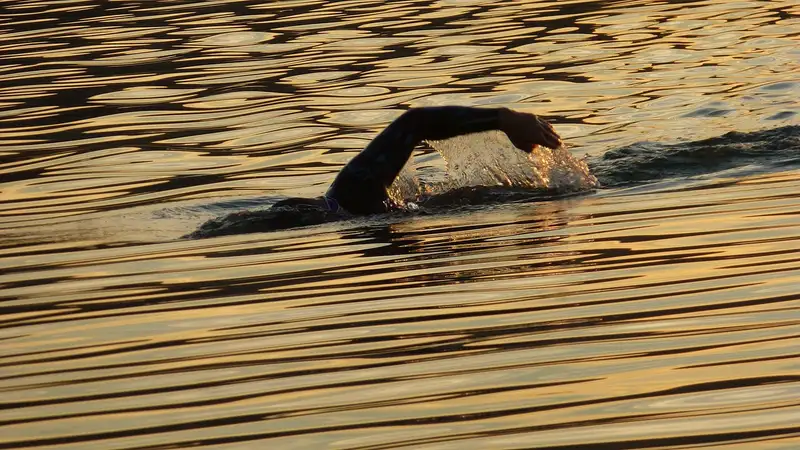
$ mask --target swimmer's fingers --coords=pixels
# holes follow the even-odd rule
[[[547,147],[554,149],[560,147],[563,143],[560,137],[551,124],[543,119],[537,116],[535,116],[540,128],[542,141],[541,144]]]

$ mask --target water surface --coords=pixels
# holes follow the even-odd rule
[[[800,291],[800,168],[798,7],[795,1],[453,1],[427,2],[217,0],[189,2],[0,1],[0,392],[0,448],[116,449],[215,448],[479,449],[492,448],[634,449],[649,448],[792,449],[800,447]],[[449,104],[513,107],[552,119],[575,158],[585,159],[603,186],[581,194],[456,206],[433,214],[389,214],[298,229],[197,240],[178,239],[209,218],[241,209],[264,208],[285,196],[320,196],[340,168],[392,119],[410,107]],[[420,184],[450,179],[462,185],[485,181],[488,162],[512,178],[566,193],[580,177],[570,164],[513,158],[495,137],[477,136],[423,147],[410,168]]]

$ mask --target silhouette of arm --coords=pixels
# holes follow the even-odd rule
[[[388,196],[387,190],[407,162],[416,146],[424,140],[440,140],[462,135],[492,130],[504,131],[516,146],[525,151],[530,151],[534,145],[541,144],[556,148],[560,143],[558,136],[547,123],[532,114],[518,113],[505,108],[482,108],[453,106],[414,108],[404,113],[373,139],[367,147],[350,161],[339,173],[325,196],[335,199],[346,210],[355,214],[366,214],[386,211]]]

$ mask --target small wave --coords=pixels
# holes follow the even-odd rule
[[[793,166],[800,162],[800,126],[787,126],[778,128],[747,133],[739,132],[730,132],[718,137],[698,141],[669,144],[653,142],[642,142],[619,148],[610,150],[598,158],[589,161],[589,167],[603,186],[618,186],[712,173],[748,165],[758,165],[766,167],[784,167]]]

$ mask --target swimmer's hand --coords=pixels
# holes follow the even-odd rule
[[[501,109],[499,120],[500,128],[508,137],[514,146],[525,152],[530,153],[538,144],[555,150],[563,144],[560,137],[548,122],[533,114],[514,111],[509,109]]]

